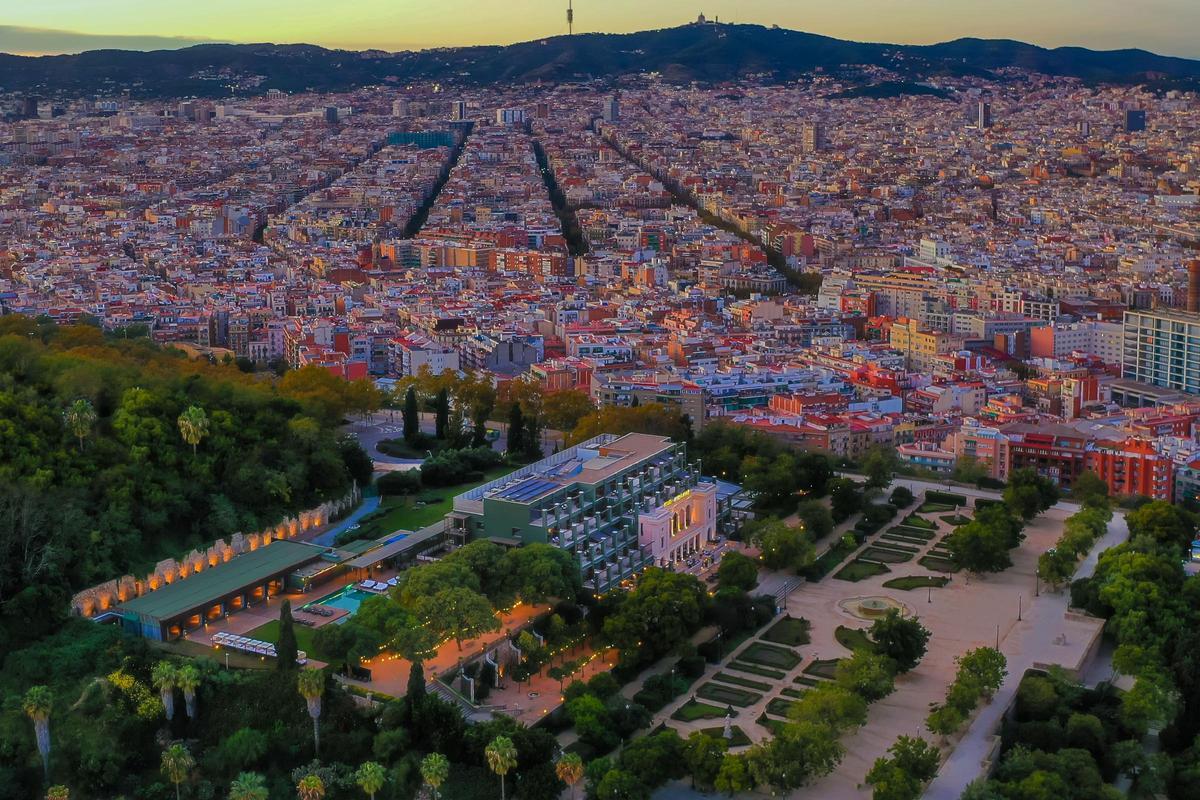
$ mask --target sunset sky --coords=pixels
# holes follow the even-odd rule
[[[564,0],[190,0],[0,0],[0,51],[32,54],[69,52],[106,47],[149,49],[184,46],[200,41],[260,42],[304,42],[344,48],[410,49],[451,45],[507,43],[566,33]],[[1016,39],[1046,46],[1079,45],[1102,49],[1138,47],[1166,54],[1200,58],[1200,0],[827,0],[575,0],[576,32],[621,32],[673,26],[694,18],[699,11],[723,21],[769,24],[849,39],[909,43],[929,43],[967,36]]]

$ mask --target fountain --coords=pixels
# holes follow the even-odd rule
[[[869,596],[865,597],[850,598],[839,602],[841,610],[859,619],[872,620],[885,616],[890,610],[896,610],[903,616],[908,616],[911,612],[905,605],[889,597],[881,596]]]

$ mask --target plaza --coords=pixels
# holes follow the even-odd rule
[[[925,797],[938,800],[956,799],[963,785],[982,773],[998,742],[992,735],[1025,670],[1056,664],[1081,675],[1105,656],[1099,654],[1103,620],[1067,613],[1068,592],[1050,592],[1035,576],[1037,557],[1057,541],[1065,520],[1079,508],[1063,501],[1028,523],[1022,545],[1011,552],[1013,567],[987,576],[937,572],[919,562],[940,564],[938,542],[954,528],[945,519],[970,514],[970,501],[997,497],[994,492],[954,489],[969,497],[969,505],[956,512],[921,513],[936,525],[932,536],[902,561],[885,564],[887,571],[875,574],[847,573],[853,580],[835,577],[869,551],[896,545],[884,537],[903,524],[903,517],[868,538],[829,575],[818,581],[802,583],[787,593],[780,617],[737,646],[718,664],[709,665],[690,690],[657,713],[651,725],[666,724],[684,735],[722,725],[726,712],[749,739],[732,750],[769,738],[786,719],[788,706],[809,687],[832,677],[834,665],[865,640],[873,609],[861,609],[864,600],[880,598],[916,617],[931,633],[927,654],[915,669],[896,677],[895,691],[869,706],[867,723],[841,740],[847,755],[833,772],[793,794],[798,797],[856,800],[871,795],[861,784],[871,766],[901,734],[936,740],[924,727],[931,705],[942,702],[956,671],[955,657],[979,646],[997,647],[1008,659],[1008,677],[992,702],[981,706],[962,728],[942,744],[943,765]],[[1097,554],[1126,536],[1123,517],[1116,514],[1107,535],[1080,567],[1081,576],[1094,567]],[[922,492],[944,485],[900,479],[895,484],[909,486],[917,497],[908,514],[922,505]],[[803,619],[803,637],[781,636],[780,619],[798,630]],[[699,796],[683,785],[671,785],[669,795]],[[760,585],[776,585],[775,573],[764,573]],[[779,651],[796,654],[794,661]]]

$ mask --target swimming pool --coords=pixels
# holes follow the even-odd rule
[[[318,605],[333,607],[343,609],[353,615],[364,600],[375,595],[359,590],[352,585],[348,585],[340,590],[314,601],[307,603],[302,607]]]

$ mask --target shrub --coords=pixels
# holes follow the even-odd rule
[[[962,495],[936,490],[930,490],[926,492],[925,498],[926,502],[938,504],[943,504],[955,506],[962,506],[967,504],[967,498]]]
[[[422,475],[420,470],[389,471],[378,479],[376,483],[379,493],[383,496],[412,495],[420,491],[422,484]]]
[[[889,504],[897,508],[908,508],[915,500],[913,493],[907,487],[901,486],[897,486],[892,492],[889,498]]]

